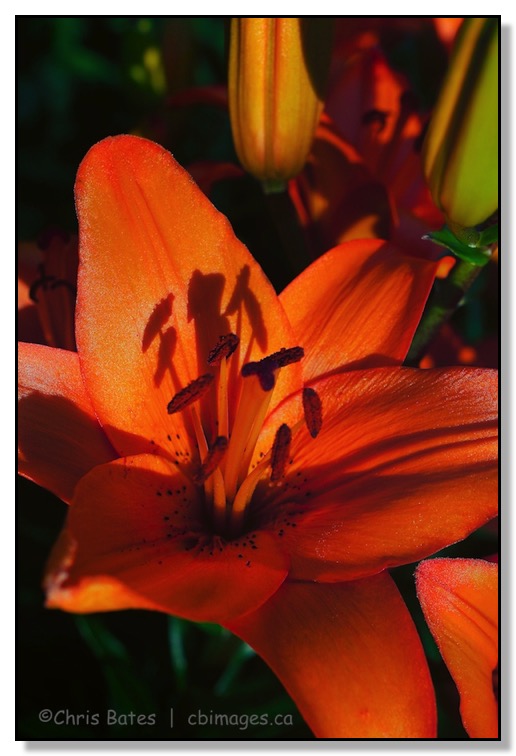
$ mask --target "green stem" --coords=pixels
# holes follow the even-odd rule
[[[290,280],[297,275],[310,264],[311,260],[308,251],[305,239],[295,208],[285,187],[284,191],[269,191],[264,187],[267,206],[283,248],[284,258],[288,263],[292,274]]]
[[[449,276],[445,279],[436,281],[433,288],[404,364],[410,366],[417,366],[430,343],[442,325],[448,321],[481,271],[483,267],[461,260],[457,260]]]

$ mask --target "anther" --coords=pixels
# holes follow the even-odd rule
[[[280,368],[293,363],[298,362],[304,357],[304,349],[301,347],[294,347],[290,348],[283,348],[264,359],[275,363],[276,367]]]
[[[218,436],[215,440],[206,457],[200,469],[194,476],[194,482],[199,485],[202,485],[213,473],[220,463],[228,447],[228,439],[224,436]]]
[[[258,375],[262,368],[263,359],[262,361],[256,361],[245,363],[242,367],[241,371],[242,377],[248,377],[252,375]]]
[[[313,388],[304,387],[302,397],[305,422],[308,430],[312,438],[316,438],[320,431],[322,426],[322,404],[319,396]]]
[[[168,414],[174,414],[183,410],[202,397],[209,388],[214,378],[213,374],[207,373],[196,379],[178,392],[167,405],[167,410]]]
[[[277,431],[271,453],[271,481],[275,482],[281,479],[284,473],[289,457],[290,447],[292,435],[290,427],[286,424],[282,424]]]
[[[219,365],[224,358],[227,359],[232,355],[238,346],[239,342],[239,338],[235,333],[231,333],[220,336],[214,348],[209,353],[207,361],[209,365]]]
[[[267,392],[273,390],[275,383],[275,376],[272,368],[263,360],[258,362],[250,362],[243,365],[241,371],[242,377],[246,378],[252,375],[256,375],[259,380],[262,389]]]
[[[258,361],[243,364],[241,373],[244,378],[253,375],[257,376],[264,391],[271,391],[275,384],[275,378],[274,371],[287,365],[300,361],[304,355],[304,351],[302,347],[294,347],[290,348],[284,348]]]
[[[31,286],[29,291],[29,295],[30,299],[36,303],[40,302],[39,301],[36,294],[41,287],[45,292],[47,289],[49,284],[57,280],[55,276],[49,276],[44,273],[43,266],[40,266],[40,278],[34,281]]]

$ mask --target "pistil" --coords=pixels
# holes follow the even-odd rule
[[[243,528],[245,513],[250,503],[257,485],[265,474],[269,466],[272,453],[272,449],[264,456],[260,462],[248,475],[238,490],[237,494],[231,506],[228,519],[228,527],[230,534],[235,535],[241,532]]]
[[[259,380],[256,376],[252,375],[249,379],[244,381],[242,393],[230,440],[228,451],[225,462],[224,476],[226,488],[227,501],[232,502],[236,494],[243,462],[243,457],[256,417],[265,416],[268,409],[272,395],[271,391],[264,391],[261,386]]]

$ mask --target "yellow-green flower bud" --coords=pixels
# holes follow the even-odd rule
[[[247,171],[268,185],[280,184],[299,173],[307,158],[323,106],[323,92],[327,76],[331,51],[331,18],[293,18],[246,18],[232,18],[231,25],[229,63],[229,106],[234,143],[240,161]]]
[[[467,19],[459,32],[446,78],[430,123],[423,150],[424,171],[434,200],[443,211],[451,228],[462,227],[470,228],[486,220],[498,208],[498,52],[499,22],[497,17]]]

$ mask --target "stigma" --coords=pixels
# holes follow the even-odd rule
[[[207,364],[212,371],[201,375],[177,392],[167,405],[167,413],[184,412],[189,415],[197,443],[199,462],[192,476],[193,482],[203,489],[206,512],[211,519],[214,533],[224,538],[233,538],[243,533],[253,505],[253,497],[260,481],[267,478],[272,486],[281,485],[291,458],[291,442],[298,430],[305,424],[312,439],[317,436],[322,427],[322,404],[314,388],[305,388],[300,397],[302,406],[303,418],[292,427],[283,422],[277,429],[272,446],[267,452],[260,452],[259,461],[254,463],[256,448],[270,405],[279,372],[304,358],[304,349],[299,346],[283,348],[259,360],[243,363],[239,377],[232,372],[232,380],[241,380],[237,409],[230,421],[228,409],[229,375],[227,364],[238,349],[239,339],[235,333],[220,336],[208,355]],[[209,400],[216,419],[214,427],[205,427],[199,405]]]

